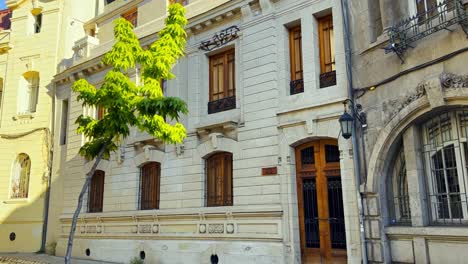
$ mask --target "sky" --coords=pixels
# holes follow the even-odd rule
[[[0,10],[1,10],[6,8],[5,1],[7,0],[0,0]]]

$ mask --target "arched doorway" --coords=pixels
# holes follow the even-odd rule
[[[295,148],[298,204],[300,228],[302,260],[303,263],[346,263],[346,237],[345,230],[341,180],[339,151],[336,140],[316,140],[299,146]]]

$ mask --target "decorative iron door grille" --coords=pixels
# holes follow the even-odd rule
[[[320,248],[319,227],[319,223],[317,201],[317,189],[316,182],[315,178],[303,180],[303,188],[304,210],[305,238],[306,242],[306,246],[310,248]]]

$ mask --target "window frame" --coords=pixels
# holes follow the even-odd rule
[[[205,183],[206,187],[205,196],[205,201],[206,207],[212,207],[233,206],[233,157],[232,153],[228,152],[217,152],[205,159],[205,173],[206,179]],[[221,171],[224,173],[221,175],[212,174],[217,171]],[[222,178],[222,183],[221,190],[219,190],[220,180],[217,178]],[[228,166],[225,165],[226,161]],[[221,196],[221,198],[217,197]]]
[[[12,172],[10,180],[10,185],[8,198],[13,200],[20,199],[28,199],[29,195],[30,177],[32,164],[29,155],[24,153],[20,153],[15,159],[12,168]],[[20,192],[18,196],[14,196],[13,186],[16,179],[18,180],[18,184]],[[23,171],[24,167],[22,165],[23,162],[28,162],[26,167],[27,171],[26,184],[22,183],[23,179]],[[21,186],[25,185],[27,187],[23,191],[21,196]],[[24,157],[24,161],[20,162],[20,159]]]
[[[209,62],[209,79],[208,114],[212,114],[229,110],[236,108],[236,62],[235,47],[230,48],[209,56],[208,58]],[[218,86],[218,91],[215,95],[214,90],[215,87],[214,82],[214,74],[215,61],[221,59],[222,59],[222,63],[215,66],[221,65],[223,73],[223,78],[222,82],[223,90],[220,94]],[[232,73],[232,87],[230,90],[229,79]],[[232,55],[232,60],[228,57]],[[232,68],[232,72],[228,69]],[[218,96],[216,99],[213,97]]]
[[[331,86],[336,85],[336,56],[334,28],[333,19],[333,14],[328,15],[324,16],[317,19],[318,29],[318,33],[320,70],[320,88],[323,88]],[[330,61],[326,61],[328,56]],[[327,31],[327,37],[325,31]]]
[[[41,13],[37,13],[39,14],[33,15],[34,22],[33,25],[33,32],[34,34],[38,34],[41,33],[42,27],[43,14]]]
[[[130,22],[133,26],[135,29],[138,25],[138,7],[134,7],[121,15],[121,17],[125,19]]]
[[[139,200],[138,204],[139,206],[139,210],[156,210],[160,208],[160,193],[161,171],[161,164],[158,162],[149,162],[144,164],[144,165],[140,167],[140,181],[139,196]],[[150,177],[155,176],[154,186],[156,190],[149,190],[149,193],[147,196],[154,196],[153,199],[155,204],[151,206],[143,206],[143,198],[148,192],[145,192],[145,187],[150,188],[145,182],[144,177]],[[156,169],[155,175],[151,175],[150,173],[145,174],[145,169]],[[150,179],[148,183],[153,183]]]
[[[95,170],[94,174],[91,180],[88,190],[88,213],[102,213],[103,211],[105,183],[105,172],[101,170]],[[92,204],[96,199],[99,198],[99,204]],[[102,181],[101,182],[97,182],[98,180],[97,176],[98,177],[102,177]],[[97,195],[100,195],[96,198],[93,196]],[[96,192],[97,191],[101,192],[98,194]]]
[[[289,39],[289,46],[290,68],[290,95],[304,92],[304,86],[303,77],[304,79],[303,68],[302,33],[301,25],[297,25],[288,29]],[[299,41],[299,52],[297,48],[296,49],[295,41]],[[297,70],[296,65],[297,67],[297,57],[299,60],[300,70]],[[295,33],[299,32],[299,37],[296,37]],[[302,78],[297,78],[298,73]]]
[[[424,173],[427,190],[427,197],[429,210],[428,215],[429,215],[431,224],[468,224],[468,210],[466,206],[468,199],[466,196],[468,189],[468,175],[467,167],[468,163],[467,150],[468,145],[466,132],[463,136],[462,125],[459,118],[460,113],[464,113],[468,117],[468,110],[463,110],[459,111],[455,110],[442,113],[432,117],[422,124],[423,147],[422,152],[424,160],[425,169]],[[453,217],[451,200],[453,196],[458,196],[461,209],[461,217],[457,218]],[[449,218],[444,217],[444,208],[440,209],[437,201],[434,207],[433,197],[437,198],[447,196],[447,207]],[[458,184],[458,191],[452,192],[451,189],[454,185],[449,182],[449,178],[454,176],[448,176],[448,170],[452,170],[456,174],[457,180],[455,184]],[[452,149],[453,151],[452,162],[455,162],[455,167],[449,167],[446,165],[447,161],[446,151]],[[431,126],[437,118],[437,128],[436,141],[430,136]],[[442,167],[437,169],[434,158],[440,153],[441,155]],[[442,171],[444,180],[443,185],[437,185],[441,183],[437,181],[437,176],[436,171]],[[445,115],[449,118],[442,121],[450,121],[442,126],[440,120]],[[445,192],[438,192],[442,186]]]
[[[62,109],[61,114],[61,120],[60,139],[60,145],[65,145],[67,141],[68,131],[68,120],[69,104],[69,100],[67,99],[63,100],[62,101],[62,106],[61,104]]]

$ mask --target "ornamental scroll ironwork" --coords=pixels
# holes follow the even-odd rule
[[[459,24],[468,36],[468,13],[465,9],[464,3],[460,0],[445,0],[432,7],[429,7],[427,11],[419,13],[411,17],[405,19],[393,26],[389,28],[388,32],[389,38],[389,45],[384,48],[386,53],[395,52],[403,63],[403,53],[409,48],[413,48],[412,44],[421,39],[429,35],[449,27],[455,24]]]
[[[202,41],[199,47],[199,49],[206,51],[210,51],[214,49],[222,46],[238,38],[238,32],[241,30],[236,26],[235,25],[222,30],[216,34],[210,39],[205,41]]]

